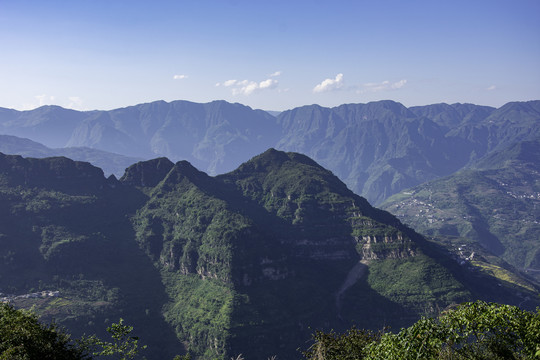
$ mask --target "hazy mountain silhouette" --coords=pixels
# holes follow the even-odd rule
[[[282,112],[276,116],[241,105],[218,101],[202,104],[185,101],[157,102],[108,111],[80,112],[49,106],[22,112],[0,108],[0,133],[26,137],[52,147],[88,147],[125,155],[149,159],[158,156],[165,156],[175,161],[184,159],[213,175],[233,170],[244,161],[269,147],[304,153],[330,169],[354,191],[376,204],[404,189],[451,174],[476,162],[493,151],[523,140],[532,139],[540,133],[540,101],[509,103],[498,109],[470,104],[437,104],[407,108],[393,101],[382,101],[365,104],[347,104],[328,109],[317,105],[305,106]]]

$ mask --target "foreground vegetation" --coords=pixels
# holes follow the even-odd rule
[[[466,303],[445,311],[437,318],[422,318],[410,327],[401,329],[399,333],[375,332],[353,328],[342,334],[318,331],[313,335],[314,343],[303,355],[307,360],[388,359],[540,359],[540,308],[535,313],[522,310],[514,306],[478,301],[473,303]],[[39,322],[36,315],[28,311],[15,309],[7,304],[1,304],[0,309],[0,359],[57,359],[76,360],[103,357],[119,359],[133,359],[142,358],[138,350],[144,350],[145,346],[139,346],[137,337],[131,336],[132,327],[124,324],[122,320],[106,329],[111,334],[112,342],[101,340],[94,335],[74,341],[70,335],[52,324],[46,325]],[[175,359],[190,359],[189,355],[175,356]]]
[[[117,359],[124,360],[141,358],[140,351],[146,349],[146,345],[139,345],[139,338],[132,335],[133,327],[124,323],[123,318],[107,328],[111,341],[105,341],[95,335],[85,336],[79,339],[73,339],[71,335],[55,324],[44,324],[39,321],[37,315],[27,310],[19,310],[3,302],[0,306],[0,360],[30,360],[37,359],[44,360],[48,359],[61,360],[87,360],[105,357],[111,359]],[[190,359],[189,355],[183,356],[177,355],[174,360]]]
[[[424,317],[408,328],[404,328],[398,333],[377,333],[353,328],[344,334],[318,332],[314,334],[314,344],[303,354],[308,360],[384,359],[389,360],[426,359],[540,359],[540,307],[535,313],[522,310],[514,306],[478,301],[471,303],[465,303],[444,312],[437,318]]]

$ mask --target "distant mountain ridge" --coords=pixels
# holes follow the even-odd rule
[[[0,135],[0,152],[7,154],[12,154],[38,158],[60,156],[64,156],[73,160],[89,162],[103,170],[106,176],[113,174],[120,178],[124,173],[126,168],[142,159],[134,157],[130,157],[95,149],[80,147],[69,147],[52,149],[34,141],[27,139],[9,135]]]
[[[540,101],[511,102],[498,109],[470,104],[437,104],[407,108],[401,104],[388,100],[362,104],[346,104],[332,108],[310,105],[282,112],[274,116],[262,110],[254,110],[244,105],[218,101],[202,104],[185,101],[175,101],[168,103],[161,101],[108,111],[81,112],[49,106],[22,112],[0,108],[0,133],[29,138],[51,147],[80,146],[148,159],[164,155],[174,161],[185,159],[212,175],[231,171],[247,159],[270,147],[307,154],[334,172],[355,192],[377,205],[399,191],[471,166],[493,151],[520,141],[533,139],[540,134]]]
[[[425,117],[433,121],[440,126],[449,130],[465,123],[478,123],[485,119],[495,111],[495,108],[487,106],[482,106],[471,104],[464,104],[458,103],[449,105],[444,103],[422,106],[417,106],[409,108],[414,114],[420,117]]]

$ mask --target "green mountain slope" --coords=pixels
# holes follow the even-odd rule
[[[449,177],[427,183],[393,196],[383,204],[383,208],[393,213],[406,223],[425,234],[436,237],[441,235],[464,238],[479,244],[492,253],[498,255],[514,266],[537,276],[540,263],[540,158],[540,140],[520,142],[506,149],[493,153],[477,164],[477,169],[463,171]]]
[[[73,331],[76,336],[92,333],[103,335],[105,328],[122,317],[134,325],[138,334],[153,348],[155,358],[170,358],[182,349],[170,327],[159,315],[167,296],[159,274],[133,240],[136,235],[127,216],[144,203],[145,197],[137,191],[120,185],[114,178],[105,179],[101,170],[87,163],[77,162],[64,158],[29,159],[1,154],[0,162],[0,291],[5,299],[20,307],[34,307],[45,321],[54,320]]]
[[[173,163],[165,157],[132,165],[120,180],[105,179],[100,169],[64,158],[28,159],[0,154],[0,292],[17,295],[8,297],[19,307],[34,307],[46,319],[55,319],[76,334],[97,332],[122,316],[149,345],[147,357],[153,359],[169,358],[186,350],[203,359],[227,358],[243,353],[247,358],[262,359],[275,355],[281,358],[295,358],[315,328],[340,330],[355,325],[376,329],[388,324],[396,328],[410,324],[425,314],[433,314],[451,304],[476,298],[535,307],[537,289],[501,282],[496,278],[459,265],[445,249],[423,238],[387,212],[373,208],[366,200],[350,191],[337,177],[306,156],[271,149],[226,174],[211,178],[185,161]],[[36,297],[29,295],[39,290],[49,291]]]

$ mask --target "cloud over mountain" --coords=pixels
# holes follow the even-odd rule
[[[383,91],[400,89],[406,85],[407,81],[406,79],[403,79],[396,82],[391,83],[391,82],[387,80],[379,83],[368,83],[364,84],[362,89],[358,91],[359,93],[374,92],[378,92]]]
[[[324,80],[313,88],[313,92],[316,93],[326,92],[330,91],[337,90],[343,87],[343,75],[344,74],[340,73],[336,75],[335,79],[332,79],[328,78]]]
[[[277,87],[278,81],[272,78],[278,76],[282,73],[278,71],[270,75],[268,79],[259,82],[248,80],[234,80],[236,79],[227,80],[221,83],[217,83],[216,86],[222,86],[231,88],[233,95],[250,95],[257,91],[262,90],[272,89]]]

